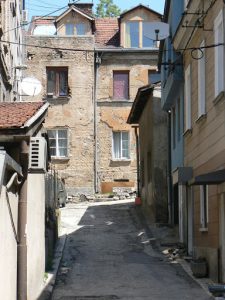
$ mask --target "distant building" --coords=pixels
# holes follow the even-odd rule
[[[50,103],[49,113],[45,125],[49,135],[52,160],[64,181],[70,194],[101,192],[112,192],[114,187],[136,189],[136,171],[135,138],[130,126],[126,122],[138,88],[148,83],[150,74],[156,72],[157,66],[158,49],[156,44],[146,36],[149,23],[161,20],[161,15],[147,7],[139,5],[116,18],[95,19],[92,13],[92,4],[77,3],[69,5],[68,9],[59,16],[50,18],[34,19],[27,38],[27,44],[41,46],[42,48],[27,47],[27,62],[28,66],[27,75],[35,75],[43,84],[42,99]],[[34,101],[35,97],[27,98]]]

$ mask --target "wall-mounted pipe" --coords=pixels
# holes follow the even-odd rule
[[[20,146],[20,164],[22,168],[23,178],[21,187],[19,195],[18,216],[18,235],[19,239],[17,255],[18,260],[17,275],[17,300],[27,300],[27,234],[26,230],[27,220],[27,190],[28,186],[27,181],[28,172],[29,154],[29,145],[27,141],[23,140]]]

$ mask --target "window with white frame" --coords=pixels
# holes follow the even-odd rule
[[[205,51],[206,50],[202,49],[203,53],[201,54],[203,54],[202,58],[198,60],[198,117],[199,117],[205,114],[206,104],[205,89],[206,85],[205,82],[206,78],[205,73]],[[204,47],[205,46],[205,42],[203,40],[200,46],[200,47]]]
[[[55,157],[62,158],[68,157],[68,130],[66,129],[49,129],[48,132],[49,141],[50,151],[51,156]]]
[[[215,54],[215,97],[217,97],[218,96],[220,92],[224,91],[224,46],[222,45],[214,48]],[[214,22],[214,40],[215,44],[219,44],[224,42],[224,36],[223,38],[224,33],[223,22],[223,11],[221,10]]]
[[[204,229],[208,228],[208,187],[207,185],[203,185],[201,186],[200,187],[200,216],[201,228],[205,228]]]
[[[191,66],[189,65],[185,71],[185,129],[186,131],[190,129],[191,129]]]
[[[125,131],[122,131],[118,132],[113,132],[113,159],[128,159],[130,158],[129,143],[129,132]]]

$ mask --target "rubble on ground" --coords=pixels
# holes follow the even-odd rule
[[[67,198],[67,202],[70,203],[88,202],[92,202],[111,201],[116,201],[130,199],[134,199],[136,196],[136,192],[131,190],[127,190],[123,189],[122,191],[118,190],[116,193],[115,191],[111,193],[105,194],[79,194],[75,196],[68,196]]]

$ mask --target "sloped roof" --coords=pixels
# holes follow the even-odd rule
[[[0,103],[0,129],[18,129],[23,127],[44,105],[46,103],[42,102],[3,102],[5,103]]]
[[[119,47],[120,43],[119,27],[117,18],[99,18],[95,20],[96,31],[95,34],[95,40],[96,44],[111,46]]]
[[[147,6],[140,4],[126,11],[120,15],[120,19],[122,18],[127,14],[133,11],[134,10],[138,9],[139,8],[143,8],[154,14],[159,15],[157,16],[162,17],[162,15],[160,13],[153,10]]]
[[[59,16],[57,17],[55,21],[58,22],[65,16],[72,11],[76,12],[81,15],[90,20],[93,21],[94,19],[93,15],[88,14],[86,11],[81,9],[74,5],[71,5],[68,9]]]

